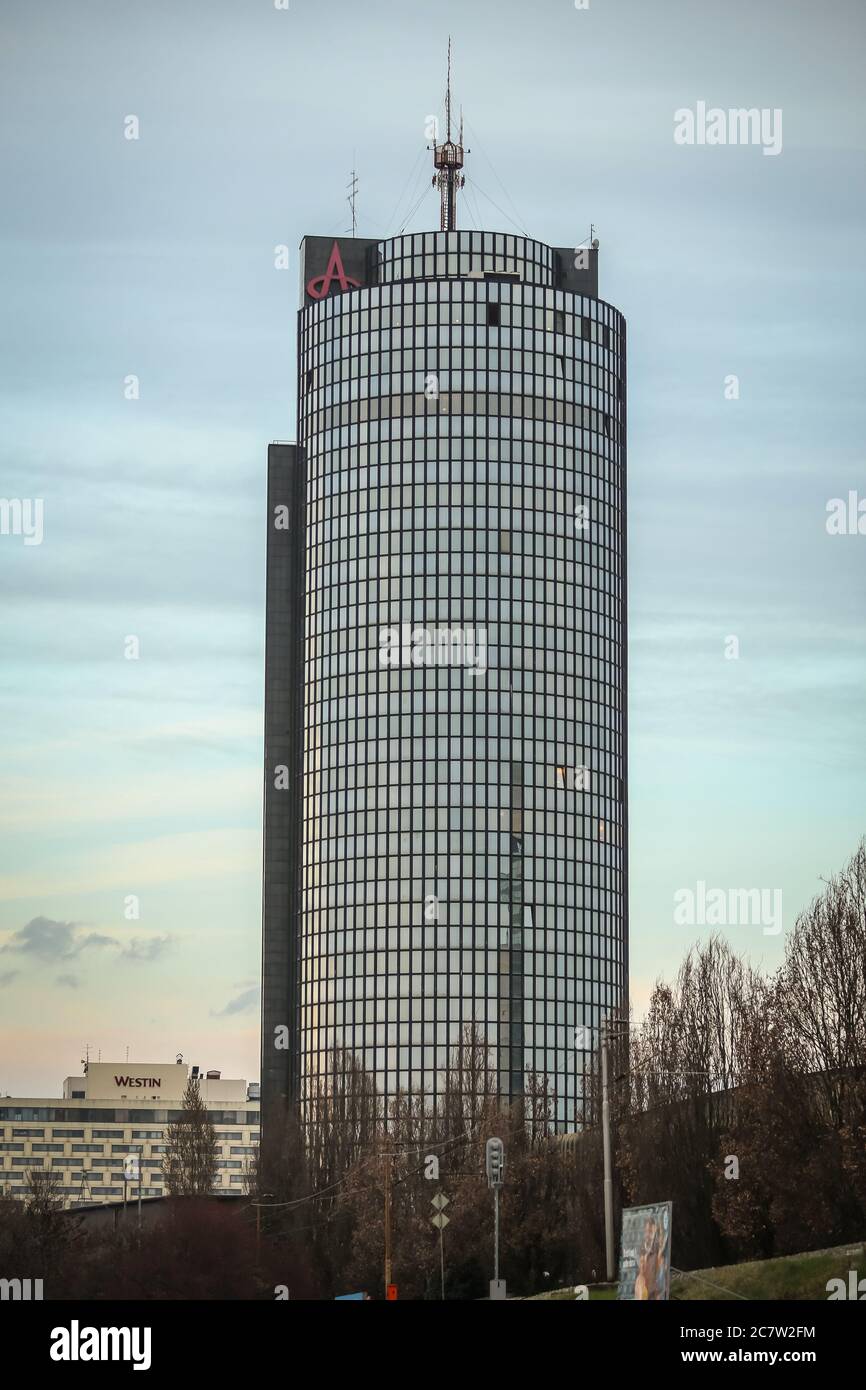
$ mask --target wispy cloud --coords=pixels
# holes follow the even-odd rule
[[[13,932],[0,948],[0,953],[15,953],[42,961],[58,961],[78,958],[86,951],[95,949],[116,951],[123,959],[144,962],[156,960],[169,948],[170,937],[133,938],[126,942],[105,934],[84,930],[80,924],[39,916],[30,920],[25,926]],[[70,984],[74,977],[65,975],[58,977],[58,983]]]
[[[228,1002],[222,1009],[211,1011],[211,1017],[227,1017],[253,1011],[258,1007],[260,992],[257,985],[246,990]]]
[[[79,924],[39,916],[30,920],[25,926],[12,933],[6,943],[0,948],[0,952],[17,952],[46,960],[64,959],[80,955],[86,949],[115,945],[113,938],[94,932],[83,933]]]
[[[122,956],[127,959],[139,961],[153,961],[164,955],[171,945],[171,938],[165,935],[164,937],[142,938],[134,938],[125,946],[121,950]]]

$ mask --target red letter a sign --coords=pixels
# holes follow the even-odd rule
[[[321,299],[328,295],[332,282],[336,279],[342,292],[346,291],[350,286],[359,287],[359,281],[346,276],[344,269],[337,242],[335,240],[330,256],[325,273],[321,276],[311,278],[307,285],[307,291],[312,298]]]

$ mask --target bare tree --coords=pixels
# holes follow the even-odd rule
[[[632,1040],[630,1063],[630,1112],[621,1125],[620,1161],[627,1200],[637,1202],[671,1196],[678,1208],[678,1229],[689,1230],[693,1259],[710,1264],[727,1255],[721,1228],[713,1215],[712,1198],[720,1173],[720,1146],[731,1123],[732,1092],[747,1074],[754,1041],[766,1012],[767,983],[717,935],[689,950],[673,986],[658,982],[653,992],[645,1021]]]
[[[824,892],[800,915],[786,943],[785,960],[778,977],[780,1014],[790,1066],[800,1072],[816,1074],[834,1128],[855,1124],[862,1115],[864,1071],[866,1067],[866,842],[862,842],[844,870],[827,881]]]
[[[374,1079],[364,1068],[357,1056],[342,1049],[335,1049],[328,1054],[323,1071],[308,1079],[304,1107],[304,1135],[312,1184],[317,1189],[329,1186],[343,1177],[357,1157],[379,1138],[383,1130],[382,1110]]]

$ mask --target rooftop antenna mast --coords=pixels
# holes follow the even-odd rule
[[[347,200],[350,206],[352,222],[352,237],[356,235],[357,226],[356,205],[356,201],[358,190],[358,179],[354,166],[351,175],[350,180],[347,186]]]
[[[465,178],[461,172],[464,161],[462,109],[461,113],[458,142],[453,142],[451,136],[451,40],[449,35],[446,98],[446,141],[442,144],[433,143],[434,165],[437,171],[432,180],[433,185],[440,188],[440,231],[454,231],[457,225],[457,191],[465,185]]]

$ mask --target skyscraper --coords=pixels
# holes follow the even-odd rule
[[[410,1085],[435,1098],[449,1054],[468,1023],[484,1034],[502,1099],[519,1099],[531,1072],[543,1074],[554,1092],[556,1128],[572,1128],[582,1117],[583,1074],[602,1019],[627,1001],[626,456],[625,319],[597,294],[597,246],[556,248],[524,236],[455,229],[463,138],[453,141],[434,147],[443,230],[383,239],[305,237],[301,247],[297,444],[272,444],[269,451],[266,676],[262,1115],[288,1098],[302,1106],[335,1051],[355,1056],[374,1078],[383,1104]]]

